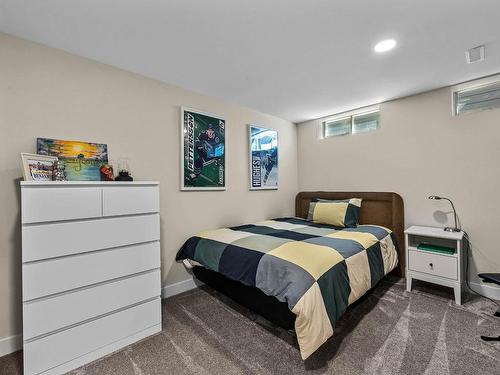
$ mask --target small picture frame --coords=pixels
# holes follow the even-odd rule
[[[23,166],[23,176],[25,181],[53,181],[53,174],[54,162],[58,160],[58,158],[54,156],[49,156],[27,153],[21,153],[21,155]]]
[[[114,175],[113,166],[109,164],[105,164],[100,167],[101,182],[102,181],[113,181],[115,180]]]

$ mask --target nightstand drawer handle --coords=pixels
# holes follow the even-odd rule
[[[429,263],[430,268],[433,269],[433,263]]]

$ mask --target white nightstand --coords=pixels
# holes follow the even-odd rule
[[[411,291],[412,287],[412,280],[417,279],[453,288],[456,304],[461,306],[461,299],[462,285],[464,278],[463,242],[464,232],[446,232],[441,228],[418,226],[412,226],[405,231],[407,264],[406,265],[406,275],[407,291]],[[418,246],[427,244],[455,249],[453,254],[447,254],[419,249]]]

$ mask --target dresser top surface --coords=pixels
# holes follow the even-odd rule
[[[52,186],[130,186],[159,185],[159,181],[21,181],[20,183],[21,187]]]

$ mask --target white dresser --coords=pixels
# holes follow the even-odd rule
[[[21,182],[22,246],[23,322],[24,374],[61,374],[87,363],[161,330],[161,307],[159,185],[155,182]]]

